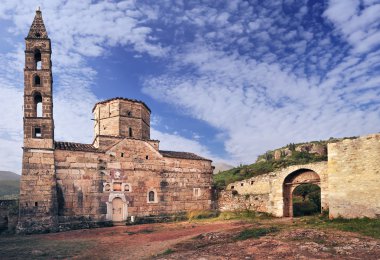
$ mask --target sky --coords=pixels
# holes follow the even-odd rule
[[[218,162],[223,162],[233,165],[253,163],[260,154],[287,144],[336,137],[356,136],[379,132],[380,120],[380,0],[331,0],[319,1],[285,0],[281,1],[243,0],[210,1],[204,0],[142,0],[136,1],[44,0],[0,0],[0,156],[0,169],[21,173],[22,142],[24,41],[34,17],[36,7],[40,6],[47,31],[52,42],[55,136],[55,140],[89,143],[93,140],[92,106],[98,101],[114,97],[123,97],[141,100],[151,108],[151,138],[160,140],[160,149],[193,152]]]

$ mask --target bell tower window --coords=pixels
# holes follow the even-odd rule
[[[41,82],[41,80],[39,76],[37,74],[34,78],[34,85],[36,86],[40,86]]]
[[[42,138],[42,134],[41,129],[40,127],[35,127],[33,130],[33,137],[36,138]]]
[[[43,113],[42,112],[42,98],[41,94],[37,92],[34,96],[35,115],[37,117],[42,117]]]
[[[40,50],[36,49],[38,50],[35,50],[34,55],[35,66],[37,70],[40,70],[41,68],[41,54]]]

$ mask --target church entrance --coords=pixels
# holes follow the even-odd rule
[[[117,197],[118,198],[114,198],[112,202],[112,221],[117,222],[123,221],[123,218],[124,204],[122,199]]]

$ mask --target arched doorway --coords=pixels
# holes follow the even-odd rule
[[[302,184],[314,184],[320,186],[320,179],[319,175],[315,172],[309,169],[300,169],[298,170],[293,172],[288,175],[285,179],[283,185],[283,198],[284,202],[283,215],[285,217],[292,217],[293,215],[293,193],[297,186],[299,186]],[[320,192],[319,195],[320,197]]]
[[[294,217],[314,215],[315,214],[319,214],[321,211],[321,189],[318,185],[311,183],[307,183],[305,184],[301,184],[296,187],[293,192],[293,197],[292,201],[293,205],[293,215]]]
[[[122,199],[118,197],[117,197],[112,200],[112,221],[117,222],[123,221],[123,218],[124,204]]]

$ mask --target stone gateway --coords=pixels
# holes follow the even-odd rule
[[[93,109],[95,124],[94,130],[95,136],[93,144],[86,144],[56,141],[54,137],[52,64],[51,59],[52,48],[40,11],[38,10],[26,39],[24,79],[24,127],[23,160],[20,193],[18,232],[23,233],[56,231],[65,227],[69,228],[74,225],[103,223],[109,221],[118,222],[153,216],[176,214],[193,210],[207,210],[212,208],[212,170],[211,161],[191,153],[182,152],[164,151],[159,149],[159,140],[150,140],[150,108],[141,101],[124,98],[115,98],[96,103]]]

